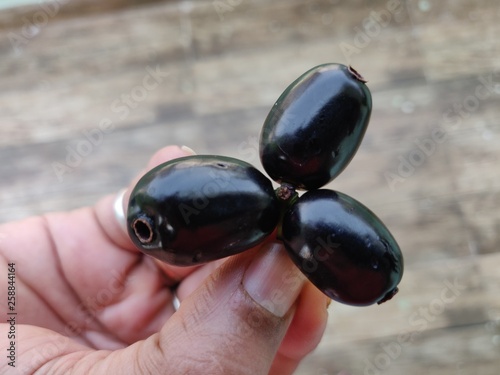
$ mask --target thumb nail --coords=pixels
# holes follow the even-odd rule
[[[277,243],[272,243],[261,250],[256,259],[251,262],[244,275],[242,283],[246,291],[254,301],[276,316],[283,317],[295,302],[305,282],[305,278],[302,274],[289,258],[281,244]]]

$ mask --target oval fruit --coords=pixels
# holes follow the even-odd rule
[[[362,77],[353,68],[338,64],[324,64],[307,71],[289,86],[282,94],[272,108],[263,125],[260,140],[260,157],[263,167],[272,179],[280,183],[288,183],[299,189],[311,190],[319,188],[335,178],[349,163],[359,147],[367,127],[371,112],[371,94]]]
[[[218,259],[241,252],[263,241],[276,227],[279,216],[278,203],[270,180],[250,164],[230,157],[197,155],[176,159],[163,164],[151,170],[139,181],[131,193],[127,216],[127,224],[129,235],[137,247],[145,253],[170,264],[186,266],[193,265]]]
[[[281,231],[282,239],[291,258],[311,282],[331,298],[342,303],[360,306],[383,302],[391,298],[396,292],[403,273],[403,259],[398,244],[385,226],[370,210],[354,199],[344,194],[330,190],[320,189],[305,193],[289,209],[284,215]]]

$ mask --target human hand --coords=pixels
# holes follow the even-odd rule
[[[239,255],[197,267],[177,267],[161,263],[143,254],[136,249],[117,220],[113,211],[114,196],[107,196],[95,205],[70,212],[53,213],[0,226],[1,280],[7,280],[8,263],[15,263],[16,306],[15,325],[15,364],[17,373],[58,374],[156,374],[160,373],[177,374],[286,375],[291,374],[303,358],[317,346],[323,334],[327,317],[327,297],[309,283],[288,258],[281,245],[271,240]],[[149,162],[147,169],[171,159],[187,155],[185,150],[172,146],[158,151]],[[1,324],[0,351],[8,354],[11,343],[6,337],[11,325]],[[174,286],[181,305],[177,312],[173,306]],[[13,370],[4,359],[1,363],[1,374]],[[2,303],[0,316],[7,317],[7,305]],[[7,301],[7,288],[2,288],[2,301]]]

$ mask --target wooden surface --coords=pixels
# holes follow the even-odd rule
[[[348,193],[375,211],[397,237],[405,256],[405,275],[397,298],[380,306],[354,308],[332,303],[328,329],[320,346],[296,372],[301,375],[379,374],[494,375],[500,373],[500,80],[499,4],[494,0],[468,1],[299,1],[295,0],[189,1],[75,1],[61,3],[58,10],[35,7],[0,12],[0,222],[91,204],[104,194],[118,190],[132,178],[156,149],[168,144],[188,144],[200,153],[214,153],[237,157],[259,166],[256,140],[266,114],[283,89],[302,72],[322,62],[352,63],[369,80],[374,106],[371,123],[360,150],[348,168],[329,187]],[[88,147],[85,134],[95,134],[94,144]],[[95,135],[102,124],[110,126],[102,136]],[[156,71],[156,81],[147,78],[147,88],[143,78]],[[56,168],[70,162],[65,174]]]

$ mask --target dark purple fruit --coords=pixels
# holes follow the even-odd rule
[[[310,190],[320,188],[335,178],[349,163],[360,145],[370,118],[372,101],[370,92],[363,78],[351,68],[340,64],[324,64],[307,71],[288,87],[273,106],[264,123],[260,139],[260,156],[263,167],[272,179],[280,183],[288,183],[299,189]]]
[[[298,267],[309,279],[316,286],[332,299],[342,303],[360,306],[383,302],[391,298],[396,292],[403,273],[403,259],[398,244],[385,226],[370,210],[354,199],[342,193],[324,189],[306,192],[284,214],[281,231],[281,237],[290,256]]]
[[[169,161],[148,172],[137,184],[131,194],[127,214],[127,224],[129,235],[137,247],[145,253],[170,264],[186,266],[207,262],[241,252],[254,246],[264,240],[276,227],[279,217],[278,203],[270,180],[250,164],[231,158],[219,156],[190,156]]]

